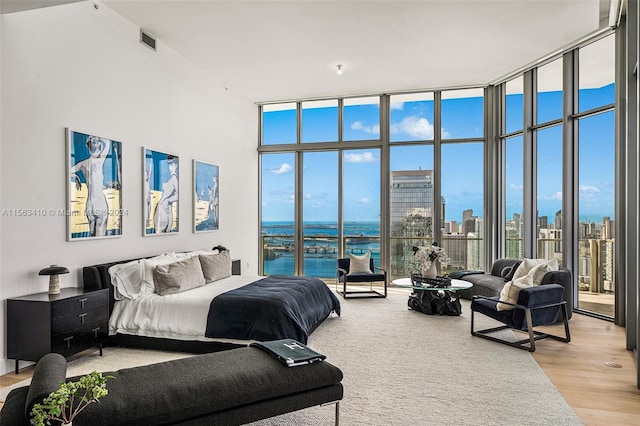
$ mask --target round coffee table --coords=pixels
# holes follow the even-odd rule
[[[412,293],[409,297],[408,304],[409,309],[415,310],[429,315],[438,314],[443,315],[456,316],[461,314],[461,305],[458,297],[455,296],[455,291],[471,288],[473,284],[467,281],[456,279],[451,279],[451,285],[447,287],[435,287],[424,285],[415,285],[410,278],[400,278],[392,281],[392,285],[413,289]]]
[[[399,278],[392,281],[392,284],[401,287],[410,288],[419,290],[430,291],[438,291],[442,290],[451,291],[461,290],[470,288],[474,285],[472,283],[464,280],[456,279],[451,279],[451,286],[447,287],[428,287],[424,285],[422,286],[414,286],[411,278]]]

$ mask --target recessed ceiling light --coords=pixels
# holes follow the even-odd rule
[[[342,64],[337,64],[336,66],[337,70],[337,74],[340,75],[342,74],[342,70],[343,66]]]

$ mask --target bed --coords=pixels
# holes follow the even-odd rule
[[[178,254],[165,254],[148,258],[118,261],[83,267],[84,288],[91,290],[109,288],[110,319],[109,324],[110,341],[117,345],[198,352],[210,352],[248,344],[252,342],[290,338],[306,343],[309,335],[332,313],[340,316],[340,302],[325,283],[315,277],[271,276],[267,277],[231,275],[231,261],[228,251],[217,253],[206,251]],[[177,265],[188,263],[193,273],[176,272]],[[205,283],[197,274],[201,268]],[[204,259],[214,259],[213,263],[207,264]],[[165,281],[169,283],[164,287],[159,284]]]

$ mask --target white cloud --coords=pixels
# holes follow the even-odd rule
[[[358,203],[363,204],[368,204],[370,201],[370,199],[366,197],[365,197],[358,199]]]
[[[286,163],[284,163],[279,166],[279,168],[274,168],[270,169],[271,173],[280,175],[281,174],[285,174],[290,172],[294,169],[293,168],[290,164]]]
[[[344,160],[349,163],[364,163],[375,162],[378,160],[374,156],[372,152],[366,151],[368,152],[356,153],[346,153],[344,156]]]
[[[523,184],[509,184],[509,189],[512,190],[522,190],[523,188]]]
[[[423,117],[413,116],[407,116],[399,123],[392,123],[390,127],[391,134],[404,133],[414,137],[421,139],[433,139],[434,133],[434,129],[433,124]]]
[[[591,192],[598,193],[600,192],[599,188],[592,186],[584,185],[580,185],[580,188],[579,188],[581,192]]]
[[[355,122],[351,124],[351,129],[356,130],[364,131],[365,132],[371,134],[379,135],[380,131],[380,129],[379,125],[371,126],[364,126],[362,122],[360,121],[355,121]]]
[[[392,102],[390,105],[390,109],[393,110],[403,110],[404,106],[404,102]]]
[[[559,191],[549,195],[540,195],[538,198],[542,200],[551,201],[562,201],[562,192]]]

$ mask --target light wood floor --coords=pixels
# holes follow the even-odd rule
[[[572,340],[569,344],[548,340],[537,342],[534,358],[585,424],[589,426],[615,425],[620,426],[640,425],[640,391],[637,387],[637,373],[634,353],[625,349],[626,340],[624,327],[613,325],[614,323],[575,313],[569,322]],[[540,327],[544,331],[551,330],[554,334],[562,335],[563,330],[562,326]],[[617,368],[606,365],[611,363],[621,366]]]
[[[586,426],[601,426],[605,425],[626,426],[640,426],[640,391],[636,386],[636,370],[633,352],[625,350],[625,335],[624,328],[602,320],[574,313],[570,323],[572,341],[568,344],[550,340],[543,340],[537,343],[534,358],[553,383],[559,390]],[[5,387],[31,377],[34,366],[21,369],[18,375],[11,373],[0,377],[0,388]],[[540,328],[561,335],[564,330],[561,326]],[[622,367],[616,369],[605,364],[614,363]],[[560,418],[557,424],[563,424]]]

